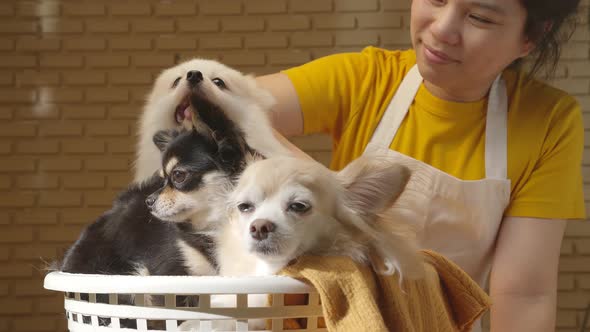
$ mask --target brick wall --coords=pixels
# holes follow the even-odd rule
[[[82,226],[108,208],[115,193],[129,182],[136,120],[151,82],[160,70],[181,60],[195,56],[212,57],[245,71],[260,74],[269,73],[335,52],[356,51],[367,45],[397,48],[409,46],[409,0],[337,0],[159,1],[153,0],[107,1],[49,0],[28,1],[2,0],[0,8],[0,331],[64,331],[62,296],[42,290],[43,262],[53,260],[76,238]],[[579,331],[583,310],[590,301],[590,223],[572,222],[568,227],[562,251],[559,285],[558,331]],[[555,84],[575,95],[583,105],[586,127],[590,129],[590,76],[588,12],[589,0],[583,0],[582,23],[565,51]],[[329,161],[331,142],[325,136],[294,139],[295,143],[323,162]],[[590,180],[590,142],[585,152],[584,175]],[[585,190],[590,193],[590,181]]]

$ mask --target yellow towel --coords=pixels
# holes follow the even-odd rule
[[[425,250],[421,252],[425,259],[425,278],[417,280],[404,280],[400,288],[398,275],[386,276],[376,274],[370,267],[358,264],[345,257],[324,257],[308,256],[302,257],[294,264],[284,269],[281,274],[305,280],[316,288],[321,299],[325,323],[329,331],[376,331],[427,332],[469,331],[472,325],[490,306],[489,297],[469,276],[456,265],[439,254]]]

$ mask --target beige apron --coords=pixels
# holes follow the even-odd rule
[[[480,286],[485,287],[491,266],[491,262],[496,238],[502,218],[510,197],[510,181],[507,177],[507,100],[505,84],[500,75],[493,83],[489,95],[486,119],[485,154],[485,179],[470,181],[461,180],[420,161],[404,155],[389,148],[401,123],[408,111],[423,80],[416,64],[404,78],[377,127],[364,153],[385,153],[395,161],[407,165],[413,172],[406,189],[399,198],[392,208],[395,215],[410,221],[418,227],[418,239],[420,247],[434,250],[444,255],[462,267]],[[480,330],[478,325],[474,330]]]

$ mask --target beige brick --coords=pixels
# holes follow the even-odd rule
[[[145,103],[146,99],[146,95],[147,97],[151,91],[151,86],[145,85],[147,86],[137,87],[131,87],[129,88],[131,95],[131,100],[137,105],[142,105],[139,107],[134,109],[130,107],[130,111],[139,111],[144,108],[143,107]]]
[[[62,314],[64,310],[64,301],[63,297],[54,297],[52,298],[43,298],[38,301],[39,312],[43,314],[48,314],[52,313],[57,314]],[[56,329],[48,330],[52,332],[55,331],[59,331]]]
[[[12,151],[12,143],[10,142],[0,141],[0,154],[10,154]]]
[[[177,25],[179,32],[216,32],[220,30],[220,24],[219,20],[215,18],[200,17],[197,19],[193,18],[189,19],[177,19]]]
[[[291,7],[291,11],[301,13],[329,12],[333,11],[332,10],[332,0],[299,0],[295,1],[290,2]]]
[[[33,331],[37,332],[43,332],[56,331],[57,325],[57,319],[48,317],[36,317],[24,318],[14,318],[13,323],[14,332],[29,332]]]
[[[59,50],[60,46],[60,39],[54,38],[42,38],[44,39],[34,37],[30,37],[21,37],[17,39],[16,44],[16,49],[19,51],[54,51]]]
[[[33,311],[33,301],[29,299],[0,299],[0,315],[17,314],[31,314]]]
[[[34,248],[29,245],[25,247],[14,248],[14,258],[20,260],[29,260],[38,262],[41,261],[46,261],[53,260],[57,258],[57,250],[55,247],[34,245]],[[19,291],[17,283],[16,293],[22,295],[36,295],[41,292],[32,289],[28,292],[24,290]]]
[[[574,241],[577,255],[578,254],[585,255],[590,255],[590,239],[586,238],[588,239],[578,239]]]
[[[99,3],[63,3],[63,13],[67,16],[101,16],[105,15],[106,11],[105,6]]]
[[[370,13],[356,14],[359,27],[363,29],[382,28],[395,28],[393,29],[401,28],[402,24],[402,16],[398,14],[391,13],[386,15],[375,13],[377,14]],[[395,32],[404,33],[409,36],[410,35],[409,31],[401,31],[395,30]],[[408,36],[403,39],[409,38]]]
[[[108,207],[112,206],[112,203],[119,193],[115,191],[102,191],[98,192],[85,192],[85,202],[87,206],[94,207]]]
[[[64,105],[62,108],[63,119],[66,120],[97,119],[104,119],[106,116],[106,106],[98,106],[90,105],[86,106],[75,105],[77,106]]]
[[[17,225],[50,225],[57,224],[58,220],[57,215],[57,211],[53,209],[41,209],[37,208],[33,210],[21,211],[16,213],[14,218]]]
[[[559,275],[558,282],[558,289],[559,291],[563,291],[574,290],[575,286],[575,279],[573,275]]]
[[[333,37],[332,33],[325,32],[325,33],[320,32],[316,32],[312,34],[307,33],[303,32],[294,32],[291,38],[291,44],[295,47],[331,47],[333,44]]]
[[[385,11],[410,11],[411,1],[389,0],[380,0],[382,6]]]
[[[378,0],[365,0],[361,1],[355,0],[335,0],[335,11],[340,12],[360,12],[373,11],[377,11],[379,7]]]
[[[269,29],[275,31],[289,31],[306,30],[310,28],[310,21],[309,17],[302,15],[290,15],[287,17],[272,17],[268,19]]]
[[[571,94],[588,94],[590,91],[590,79],[559,79],[552,81],[552,85],[567,92]]]
[[[91,159],[85,159],[85,169],[92,171],[119,171],[131,169],[129,164],[128,159],[119,157],[107,157],[109,158]]]
[[[10,51],[14,49],[15,47],[15,41],[10,39],[3,39],[1,40],[0,41],[0,50],[5,51]]]
[[[249,14],[279,14],[287,12],[287,1],[283,0],[250,0],[244,3],[245,7],[245,12]]]
[[[575,277],[578,287],[584,290],[590,290],[590,274],[579,274]]]
[[[17,158],[3,158],[2,163],[0,163],[0,172],[29,172],[35,170],[35,162],[29,158],[25,159]]]
[[[69,121],[63,121],[55,122],[44,122],[39,129],[39,135],[49,137],[57,137],[78,136],[82,135],[82,124]]]
[[[85,70],[87,71],[72,72],[68,72],[63,74],[64,80],[64,84],[69,85],[77,86],[78,85],[101,85],[105,84],[106,80],[106,74],[102,72],[91,71]]]
[[[83,139],[79,139],[74,141],[64,141],[62,144],[62,149],[64,153],[71,154],[101,154],[105,152],[105,145],[104,141],[100,140]]]
[[[174,63],[174,56],[167,54],[151,54],[149,55],[136,55],[132,57],[132,63],[137,67],[151,67],[164,68],[171,67]]]
[[[249,53],[223,54],[223,62],[228,65],[237,67],[244,66],[263,66],[265,63],[265,57],[264,53],[260,53],[248,52]]]
[[[91,89],[87,90],[86,95],[86,100],[89,102],[125,102],[129,100],[129,94],[127,90],[119,88],[97,88],[95,89]]]
[[[63,185],[65,189],[100,189],[105,188],[105,180],[104,176],[91,175],[85,174],[73,174],[71,175],[64,175],[62,178]]]
[[[32,90],[20,89],[10,89],[6,88],[0,90],[0,103],[33,103],[36,99],[36,91]]]
[[[76,55],[42,55],[40,59],[40,66],[48,68],[77,68],[82,67],[83,63],[83,57]]]
[[[377,45],[379,41],[378,33],[374,31],[351,31],[344,34],[337,34],[335,37],[335,42],[337,46],[359,46],[363,47],[367,45]]]
[[[64,48],[68,51],[98,51],[106,49],[106,40],[102,38],[95,38],[83,37],[81,38],[72,38],[64,40]]]
[[[129,64],[129,55],[92,55],[87,57],[87,62],[89,67],[102,68],[108,68],[127,67]]]
[[[35,201],[35,195],[26,193],[0,193],[0,208],[17,208],[30,207],[34,205]]]
[[[579,60],[583,59],[588,60],[590,52],[590,47],[587,42],[571,42],[564,45],[560,58],[560,59],[565,60]]]
[[[17,296],[28,296],[35,295],[50,296],[54,296],[55,294],[43,288],[43,280],[22,281],[20,280],[15,283],[15,292]],[[17,251],[22,251],[26,254],[21,257],[26,257],[27,261],[28,260],[34,257],[38,258],[44,256],[42,255],[44,250],[51,252],[54,252],[54,257],[56,251],[55,247],[37,247],[33,248],[18,248]]]
[[[150,38],[140,37],[118,37],[109,39],[110,47],[114,50],[150,50],[152,47],[152,41]]]
[[[44,19],[40,21],[41,27],[41,31],[45,33],[70,34],[81,33],[85,30],[84,29],[83,20],[74,20],[66,18],[61,18],[59,19]]]
[[[76,240],[80,234],[81,226],[77,225],[76,226],[54,227],[44,227],[39,229],[40,240],[44,242],[66,242],[70,243]]]
[[[94,122],[86,126],[86,132],[88,136],[129,136],[129,126],[127,122],[121,121],[107,121],[105,122]]]
[[[139,20],[136,20],[131,23],[132,27],[132,31],[143,33],[170,33],[174,32],[174,22],[169,19],[143,19]]]
[[[581,309],[585,308],[588,304],[588,295],[580,292],[573,293],[565,292],[559,292],[557,299],[557,308],[562,309]]]
[[[59,146],[58,142],[53,141],[49,141],[43,140],[45,141],[40,141],[18,142],[16,145],[16,149],[17,153],[24,154],[33,154],[37,155],[50,154],[56,154],[59,150]]]
[[[411,42],[409,31],[403,30],[383,30],[385,31],[380,31],[380,35],[381,41],[384,45],[409,45]]]
[[[39,170],[44,171],[78,171],[82,169],[82,162],[80,159],[76,159],[63,157],[64,158],[44,158],[39,161]]]
[[[9,265],[3,265],[5,264],[0,265],[0,278],[10,278],[31,277],[33,274],[33,268],[31,264],[13,263]],[[2,313],[2,305],[0,301],[0,313]]]
[[[0,119],[5,120],[9,120],[13,118],[14,111],[12,108],[5,105],[1,105],[3,106],[0,106]]]
[[[86,28],[89,32],[94,33],[124,33],[129,32],[130,28],[130,23],[126,20],[113,20],[101,18],[101,19],[89,21],[86,21]]]
[[[32,106],[19,107],[16,112],[16,118],[23,120],[46,120],[59,119],[60,113],[57,105],[53,104],[49,104],[42,101]]]
[[[341,14],[337,15],[327,14],[318,14],[314,15],[312,19],[314,28],[319,30],[330,29],[328,30],[343,29],[352,29],[356,27],[356,15],[352,14]]]
[[[15,15],[15,9],[14,4],[10,3],[3,3],[1,4],[0,5],[0,16],[9,16],[11,17]]]
[[[33,241],[33,229],[30,227],[24,227],[18,226],[20,227],[10,227],[12,228],[4,227],[0,227],[1,232],[0,233],[0,243],[6,244],[7,243],[27,243]]]
[[[10,249],[8,248],[0,248],[0,261],[4,262],[8,260],[10,255]],[[8,285],[0,285],[0,296],[6,296],[8,293]]]
[[[197,11],[197,7],[194,3],[190,2],[181,2],[175,1],[177,2],[164,2],[156,4],[154,9],[157,16],[172,16],[176,17],[181,16],[192,16],[196,15]]]
[[[144,70],[140,71],[136,70],[127,70],[123,71],[114,71],[109,73],[109,82],[113,85],[147,85],[152,83],[153,81],[151,73]]]
[[[132,179],[130,172],[125,172],[127,173],[109,174],[107,177],[107,187],[113,189],[121,190],[127,188],[130,183],[131,183]]]
[[[137,119],[140,112],[141,113],[142,105],[132,106],[127,105],[123,106],[113,106],[109,107],[109,118],[116,119]]]
[[[244,32],[263,31],[265,27],[265,23],[263,19],[259,17],[242,17],[238,18],[226,18],[222,20],[222,25],[223,31],[232,32]]]
[[[105,212],[105,208],[74,208],[72,209],[65,209],[61,211],[61,221],[65,224],[74,224],[85,225],[89,224],[95,220]]]
[[[40,3],[29,2],[19,3],[17,9],[19,16],[28,17],[52,17],[59,16],[60,10],[60,4],[55,1],[45,1]]]
[[[0,124],[0,137],[33,137],[36,135],[37,127],[35,124],[29,123],[7,123],[3,124]]]
[[[567,64],[568,74],[572,77],[590,77],[590,66],[588,62],[589,61],[577,61],[575,62],[568,62]]]
[[[0,176],[0,189],[3,190],[7,191],[11,189],[12,187],[12,178],[11,176],[3,175],[4,176]]]
[[[82,199],[82,194],[77,192],[54,191],[52,192],[48,191],[40,192],[39,199],[39,205],[42,207],[76,207],[81,205]]]
[[[42,72],[31,70],[25,70],[19,73],[16,73],[16,78],[17,86],[36,86],[59,85],[60,81],[59,73],[55,72]]]
[[[161,50],[194,50],[197,46],[197,42],[196,38],[192,37],[181,37],[167,36],[165,37],[161,37],[156,40],[156,49]]]
[[[576,312],[575,312],[560,310],[557,315],[556,320],[556,327],[561,328],[573,328],[577,327],[577,319]]]
[[[565,233],[566,237],[590,237],[590,223],[589,223],[585,221],[570,221],[567,225]]]
[[[54,89],[49,93],[45,94],[43,102],[50,103],[64,103],[81,102],[83,99],[83,94],[82,90],[70,88],[67,89]]]
[[[206,15],[236,15],[241,14],[242,10],[241,2],[230,0],[220,0],[216,1],[209,1],[200,3],[200,13]]]
[[[25,176],[21,176],[17,178],[17,186],[21,189],[54,189],[58,188],[59,184],[59,179],[57,176],[44,174],[44,175]]]
[[[275,65],[299,65],[310,61],[311,59],[310,53],[305,51],[278,51],[270,54],[269,59],[270,64]]]
[[[559,264],[559,272],[590,272],[590,257],[561,257]]]
[[[14,83],[14,75],[11,73],[6,73],[1,75],[0,76],[0,86],[12,86]]]
[[[242,41],[241,37],[235,36],[228,36],[226,37],[204,37],[200,39],[200,47],[205,50],[218,49],[237,49],[242,47]]]
[[[22,55],[0,55],[0,68],[26,68],[35,67],[37,64],[37,60],[36,56]]]
[[[38,25],[36,22],[16,21],[0,21],[0,34],[4,33],[9,34],[32,34],[38,32]]]
[[[136,142],[135,139],[110,139],[107,143],[107,151],[114,154],[124,154],[129,155],[135,153],[135,146]]]
[[[5,225],[7,225],[11,223],[12,221],[12,216],[9,212],[5,211],[0,211],[0,224]]]
[[[269,34],[259,34],[255,36],[245,36],[245,47],[249,49],[254,48],[286,48],[288,45],[288,41],[286,36]]]
[[[139,2],[124,2],[117,4],[111,4],[109,7],[110,13],[115,16],[149,16],[152,10],[149,3]]]

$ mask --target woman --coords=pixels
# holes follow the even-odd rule
[[[340,169],[366,150],[376,150],[388,154],[413,168],[417,176],[407,185],[412,196],[402,203],[412,208],[415,221],[421,228],[419,239],[424,247],[433,248],[454,260],[484,287],[488,281],[492,298],[491,331],[554,331],[555,324],[557,276],[560,248],[566,220],[585,218],[581,172],[584,129],[579,105],[574,98],[561,91],[534,80],[516,68],[522,57],[537,55],[531,72],[536,72],[545,63],[554,68],[559,54],[558,31],[576,11],[579,0],[558,1],[550,0],[413,0],[411,10],[411,30],[412,50],[390,51],[370,47],[358,53],[332,55],[283,72],[258,78],[260,84],[270,89],[277,99],[275,121],[277,129],[285,135],[331,132],[335,144],[331,168]]]

